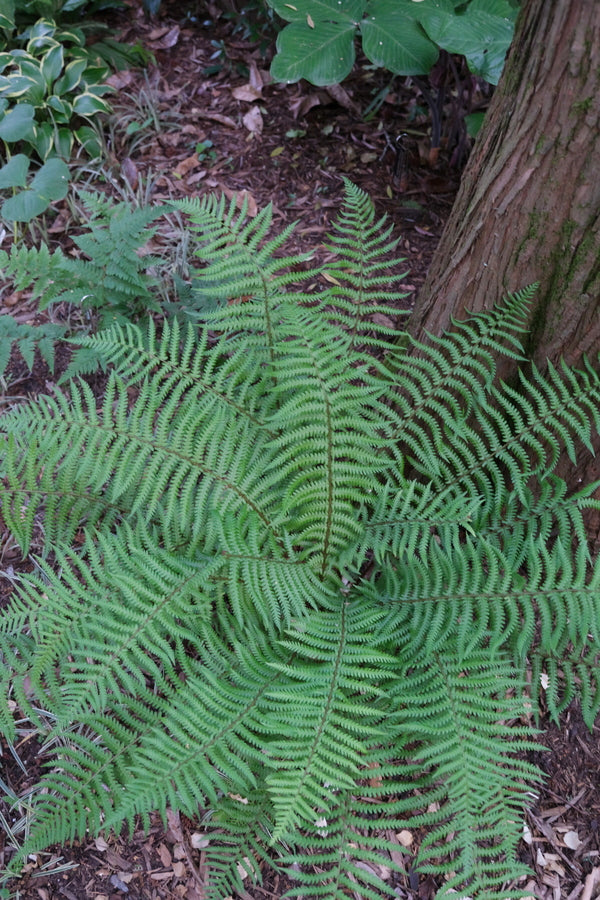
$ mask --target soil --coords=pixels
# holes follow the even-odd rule
[[[371,195],[379,214],[386,214],[392,222],[406,273],[404,306],[409,311],[421,284],[455,196],[466,146],[463,138],[457,143],[456,99],[446,108],[441,148],[431,148],[429,111],[417,81],[391,78],[384,72],[359,64],[340,88],[271,84],[267,75],[273,36],[251,12],[246,21],[210,3],[190,10],[178,0],[163,0],[159,18],[148,19],[136,0],[124,10],[109,15],[108,24],[124,41],[139,42],[154,54],[154,62],[144,71],[130,70],[113,76],[115,113],[107,130],[107,159],[100,174],[82,163],[76,180],[82,186],[139,202],[158,202],[215,191],[244,197],[250,214],[272,202],[274,228],[280,230],[295,220],[298,224],[286,252],[313,251],[315,261],[326,259],[325,235],[343,192],[342,177],[347,177]],[[517,886],[542,900],[594,900],[600,885],[600,728],[590,734],[573,704],[558,723],[544,722],[536,762],[548,777],[528,815],[520,852],[533,871],[532,879]],[[201,824],[174,814],[164,823],[156,817],[149,831],[80,842],[71,847],[55,847],[29,861],[20,880],[10,886],[21,900],[97,900],[179,898],[202,900],[205,871],[202,850],[195,847]],[[23,360],[13,353],[0,401],[3,407],[48,390],[68,365],[69,351],[60,347],[53,372],[38,358],[31,373]],[[5,746],[1,779],[21,796],[34,781],[40,764],[33,740],[18,745],[18,762]],[[76,204],[65,202],[55,205],[44,226],[50,243],[73,253],[71,237],[78,225]],[[0,604],[11,594],[10,572],[33,568],[32,560],[23,560],[0,521]],[[20,321],[43,321],[29,297],[6,286],[0,288],[0,314],[12,314]],[[393,885],[398,898],[430,900],[439,886],[432,880],[408,874]],[[243,900],[279,899],[291,885],[283,876],[266,870],[262,886],[250,886]],[[489,93],[482,84],[472,83],[474,105],[484,109]],[[11,853],[0,835],[0,869]],[[98,376],[92,386],[100,396],[104,381]],[[67,313],[59,308],[52,312],[57,321]],[[420,835],[414,834],[410,850],[417,849]]]

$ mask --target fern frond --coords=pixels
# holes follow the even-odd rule
[[[267,780],[275,814],[273,841],[293,839],[294,831],[303,823],[313,824],[323,816],[327,817],[337,792],[351,790],[359,777],[364,746],[373,743],[382,733],[380,723],[382,712],[364,700],[367,696],[375,700],[381,695],[380,683],[390,662],[387,656],[371,646],[374,622],[381,618],[381,612],[342,603],[337,610],[312,615],[303,621],[301,627],[279,643],[294,654],[293,665],[275,666],[287,675],[287,679],[269,691],[266,698],[265,735],[269,737],[266,764],[272,771]]]
[[[54,369],[55,343],[66,335],[66,327],[52,323],[46,323],[42,327],[16,321],[12,315],[0,315],[0,378],[4,376],[10,359],[11,349],[16,348],[31,371],[34,365],[34,357],[36,348],[52,373]]]
[[[396,328],[378,322],[375,327],[373,316],[391,316],[407,314],[407,310],[398,307],[399,302],[408,295],[392,290],[393,285],[403,279],[407,273],[397,274],[390,271],[390,260],[394,257],[397,241],[390,239],[393,229],[391,224],[386,226],[386,216],[376,222],[374,207],[368,196],[348,180],[344,178],[345,202],[339,215],[332,224],[332,231],[329,236],[331,243],[326,247],[335,254],[333,260],[326,268],[325,273],[332,284],[327,293],[327,305],[335,310],[335,317],[343,325],[351,348],[358,345],[392,349],[398,336]]]
[[[145,313],[149,310],[160,312],[154,290],[157,281],[147,271],[160,260],[154,257],[139,255],[138,251],[154,236],[157,227],[149,227],[165,211],[159,207],[132,209],[127,203],[113,204],[96,194],[81,191],[80,195],[89,218],[87,224],[89,230],[73,237],[74,242],[85,256],[77,258],[66,255],[59,248],[51,254],[46,246],[29,250],[13,248],[4,262],[5,274],[14,280],[19,290],[33,286],[33,297],[39,300],[41,310],[54,303],[64,302],[97,310],[101,324],[105,325],[117,320]]]
[[[173,207],[187,215],[191,229],[197,234],[198,247],[196,254],[202,261],[204,267],[195,270],[192,288],[219,301],[224,308],[205,314],[210,322],[216,314],[219,321],[219,330],[228,331],[239,329],[235,323],[240,313],[235,306],[226,306],[226,302],[243,299],[244,315],[253,317],[253,328],[261,325],[266,334],[266,343],[271,355],[277,342],[275,313],[286,287],[292,283],[305,282],[313,273],[309,271],[299,275],[291,270],[310,260],[310,253],[280,258],[276,254],[294,229],[293,223],[272,239],[266,240],[272,219],[272,208],[268,205],[252,219],[247,215],[247,202],[238,211],[235,196],[226,207],[225,197],[206,196],[174,202]],[[227,319],[232,319],[232,325],[227,326]]]
[[[396,694],[398,735],[411,742],[409,774],[412,770],[412,761],[418,760],[427,780],[420,785],[421,812],[409,820],[411,827],[426,826],[426,835],[420,845],[417,863],[422,870],[445,875],[444,894],[467,890],[477,896],[495,896],[508,858],[513,859],[517,843],[521,836],[523,809],[531,797],[526,786],[541,778],[535,769],[517,753],[538,747],[531,739],[529,729],[514,724],[526,714],[525,683],[519,680],[508,659],[478,652],[467,660],[455,656],[451,643],[440,652],[426,657],[416,665],[411,653],[411,664],[399,663],[403,667]],[[406,784],[410,784],[400,763],[396,775]],[[514,875],[527,870],[513,864]]]

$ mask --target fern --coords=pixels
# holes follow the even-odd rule
[[[371,898],[394,894],[399,848],[388,836],[399,828],[426,829],[414,866],[444,880],[443,890],[498,900],[520,894],[504,885],[525,871],[515,858],[524,812],[541,775],[523,759],[536,742],[529,715],[539,700],[541,675],[549,680],[545,698],[554,716],[576,695],[591,726],[600,708],[600,564],[589,555],[582,515],[597,485],[572,493],[554,471],[560,454],[591,444],[599,422],[600,378],[592,367],[523,375],[518,389],[496,383],[494,358],[501,352],[517,359],[531,290],[516,294],[491,313],[473,316],[426,347],[400,348],[401,332],[377,328],[371,315],[400,300],[389,272],[394,244],[365,195],[347,182],[344,207],[329,242],[339,255],[320,294],[304,288],[316,273],[297,271],[308,259],[281,255],[285,235],[269,239],[270,210],[249,221],[243,209],[213,198],[182,203],[203,260],[194,289],[213,299],[194,326],[117,324],[81,342],[111,364],[110,379],[101,405],[83,382],[2,417],[1,514],[26,554],[34,547],[34,523],[42,521],[45,541],[36,574],[20,576],[10,606],[0,614],[0,725],[9,741],[15,737],[14,707],[44,735],[45,769],[33,797],[35,813],[30,832],[11,864],[15,874],[28,853],[127,823],[170,807],[205,820],[208,897],[218,899],[244,889],[240,867],[255,881],[269,862],[293,876],[291,895],[345,898],[352,892]]]
[[[11,349],[17,349],[31,373],[33,368],[36,348],[50,370],[54,371],[55,351],[55,342],[64,336],[66,330],[64,326],[49,323],[39,326],[18,322],[11,315],[0,315],[0,378],[4,377],[10,361]]]

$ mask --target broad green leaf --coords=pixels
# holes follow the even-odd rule
[[[64,49],[62,45],[58,44],[50,49],[45,55],[42,61],[41,71],[48,88],[52,85],[59,76],[62,71],[64,63]]]
[[[87,91],[79,95],[74,99],[73,106],[73,112],[78,115],[85,116],[92,116],[101,113],[110,113],[110,106],[104,100]]]
[[[20,95],[27,99],[33,106],[38,107],[42,105],[46,94],[46,84],[41,71],[41,66],[39,62],[32,58],[20,61],[20,73],[21,77],[27,78],[29,82],[29,86],[24,94]]]
[[[28,42],[26,51],[31,52],[35,49],[39,49],[47,46],[49,41],[55,44],[58,43],[54,38],[56,30],[56,26],[54,22],[49,19],[41,18],[31,26],[27,31]]]
[[[41,158],[45,160],[51,153],[54,145],[54,128],[50,122],[36,123],[34,138],[30,139],[30,143],[35,147],[36,151]]]
[[[61,96],[51,95],[46,100],[46,106],[52,110],[52,117],[55,123],[64,124],[70,122],[72,115],[72,108],[71,104],[65,101]]]
[[[35,81],[30,78],[23,75],[15,74],[8,76],[0,76],[0,95],[9,98],[25,97],[32,88],[35,88]]]
[[[45,211],[48,207],[48,202],[42,197],[30,190],[26,190],[6,200],[3,204],[1,210],[2,218],[8,221],[24,222],[28,222]]]
[[[62,6],[62,12],[70,12],[80,8],[88,3],[88,0],[67,0]]]
[[[27,156],[23,154],[15,154],[0,170],[0,189],[20,187],[25,187],[27,182],[27,178],[30,162]]]
[[[483,124],[485,116],[485,112],[481,111],[466,114],[464,117],[465,124],[469,137],[476,137]]]
[[[74,131],[74,136],[77,141],[83,148],[87,154],[91,159],[96,159],[102,156],[103,152],[103,147],[97,132],[91,126],[83,126]]]
[[[55,37],[62,45],[72,43],[78,47],[85,48],[85,36],[80,28],[71,27],[69,28],[62,28],[56,32]]]
[[[362,21],[361,28],[364,52],[374,64],[386,68],[395,74],[406,75],[428,73],[437,60],[439,53],[437,46],[428,38],[415,18],[418,11],[414,4],[401,3],[396,0],[374,0],[369,9],[369,16]]]
[[[315,23],[320,22],[353,22],[357,24],[362,17],[366,6],[366,0],[291,0],[287,2],[283,0],[269,0],[270,5],[281,18],[291,22],[307,22],[309,18]]]
[[[429,37],[441,47],[449,52],[465,55],[470,70],[491,83],[497,83],[502,71],[505,57],[513,35],[513,19],[509,17],[493,14],[483,8],[484,3],[472,3],[461,16],[448,11],[425,8],[421,11],[419,18]]]
[[[15,27],[15,7],[14,0],[3,0],[2,5],[2,9],[0,12],[0,28],[3,28],[11,30]]]
[[[86,68],[82,80],[83,83],[86,87],[91,86],[99,86],[104,79],[109,75],[109,70],[107,66],[96,65],[92,66],[88,65],[90,60],[86,59]]]
[[[75,89],[80,83],[87,64],[84,59],[76,59],[70,61],[66,66],[64,71],[60,78],[57,79],[54,85],[54,92],[58,95],[63,95]]]
[[[63,159],[70,159],[74,140],[74,135],[70,128],[63,128],[65,127],[56,129],[54,137],[54,145],[57,155]]]
[[[31,183],[30,188],[9,199],[3,204],[2,211],[3,217],[10,221],[17,221],[26,222],[45,211],[53,201],[64,198],[68,190],[69,172],[67,165],[61,159],[49,159],[37,173]]]
[[[29,140],[34,137],[35,133],[34,124],[34,107],[26,103],[22,103],[7,111],[0,121],[0,138],[9,142],[15,142],[19,140]]]
[[[271,74],[275,80],[289,83],[298,82],[302,77],[319,86],[340,83],[351,71],[355,57],[354,40],[355,28],[353,23],[345,24],[320,23],[318,28],[311,28],[302,22],[293,22],[280,33],[277,40],[277,54],[272,63]]]

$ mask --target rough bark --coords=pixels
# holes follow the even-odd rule
[[[409,326],[413,334],[421,339],[425,331],[437,334],[450,325],[450,316],[461,318],[465,311],[491,308],[507,291],[515,291],[535,281],[541,282],[533,308],[528,353],[542,368],[546,357],[577,364],[584,352],[594,357],[600,349],[600,7],[599,0],[524,0],[506,67],[464,174],[461,188]]]

